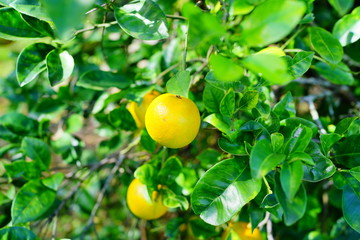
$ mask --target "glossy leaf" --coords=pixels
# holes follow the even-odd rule
[[[128,34],[135,38],[145,40],[157,40],[166,38],[169,36],[168,31],[166,17],[158,5],[154,2],[150,0],[135,0],[126,4],[119,8],[115,8],[115,17],[118,23],[123,30]]]
[[[274,168],[280,163],[284,161],[287,155],[275,153],[272,152],[273,150],[270,142],[266,139],[262,139],[257,142],[253,148],[250,155],[250,160],[251,174],[253,178],[258,178],[258,179],[265,175]]]
[[[176,178],[181,172],[182,168],[182,164],[180,160],[176,157],[169,157],[164,163],[161,169],[158,174],[158,179],[160,184],[169,185],[170,185],[174,182]]]
[[[339,144],[336,151],[336,160],[343,165],[349,167],[347,168],[352,168],[360,165],[360,145],[358,144],[360,140],[360,135],[351,135]]]
[[[321,146],[324,154],[327,155],[333,145],[337,142],[342,138],[339,134],[335,133],[330,133],[328,134],[324,134],[320,135]]]
[[[11,210],[12,224],[18,224],[36,220],[43,216],[51,207],[54,202],[56,198],[56,192],[46,187],[39,181],[31,181],[24,185],[17,193],[12,205]]]
[[[360,182],[356,180],[353,177],[349,176],[347,177],[346,178],[347,184],[345,185],[343,189],[342,208],[344,216],[344,217],[348,224],[355,230],[360,233],[360,220],[358,214],[360,210]]]
[[[292,80],[292,76],[288,72],[288,66],[286,60],[278,56],[269,54],[254,54],[256,55],[251,55],[247,57],[242,61],[245,67],[251,71],[255,73],[260,73],[264,79],[268,81],[271,85],[280,84],[285,84]],[[271,61],[271,65],[267,64]]]
[[[318,52],[320,55],[322,57],[331,64],[335,64],[339,63],[342,59],[343,55],[343,50],[341,45],[339,41],[330,33],[324,29],[319,27],[311,27],[310,29],[309,27],[310,39],[311,43],[316,52]]]
[[[271,143],[273,150],[273,152],[278,153],[281,149],[284,143],[284,136],[280,133],[275,133],[271,134]]]
[[[250,46],[262,47],[278,41],[284,38],[292,31],[302,18],[306,8],[304,3],[300,1],[272,0],[269,0],[264,3],[256,7],[252,13],[241,22],[240,26],[242,30],[241,35],[241,40],[245,45]]]
[[[41,140],[35,138],[25,137],[22,142],[22,143],[21,147],[25,155],[34,160],[42,170],[46,170],[49,168],[51,159],[51,153],[49,148],[47,144]]]
[[[337,125],[335,131],[335,133],[342,135],[344,135],[348,130],[355,120],[359,118],[357,117],[347,117],[349,118],[345,118],[340,121]]]
[[[300,125],[300,126],[296,128],[294,132],[292,137],[287,143],[285,151],[289,153],[296,152],[302,152],[306,149],[312,138],[312,130],[308,127]]]
[[[232,88],[236,91],[239,91],[244,88],[240,81],[231,82],[227,82],[221,81],[217,79],[216,78],[213,71],[209,71],[206,75],[205,77],[205,81],[210,84],[205,84],[207,85],[205,86],[210,85],[221,90],[225,90],[225,91],[231,88]]]
[[[232,127],[231,129],[232,123],[229,117],[219,114],[215,113],[216,114],[212,114],[206,117],[203,121],[208,123],[212,125],[222,132],[230,136],[232,133]]]
[[[247,155],[244,144],[243,143],[239,143],[236,141],[232,142],[227,139],[223,137],[222,137],[218,139],[218,144],[221,150],[222,150],[233,155]]]
[[[345,14],[352,8],[354,1],[355,0],[328,0],[328,1],[333,8],[337,11],[340,16],[344,15]]]
[[[49,177],[42,179],[42,183],[47,187],[54,190],[55,191],[57,191],[65,176],[64,175],[62,172],[58,172]]]
[[[193,210],[197,214],[206,222],[213,225],[218,225],[226,222],[232,218],[244,205],[254,198],[259,193],[261,186],[261,181],[252,179],[250,175],[250,171],[242,161],[237,159],[228,159],[220,162],[206,172],[197,183],[191,196],[191,202]]]
[[[40,1],[36,0],[15,0],[9,5],[18,11],[18,12],[37,18],[45,21],[49,21],[50,19],[47,14]]]
[[[231,89],[230,89],[223,98],[220,103],[220,112],[222,115],[232,117],[233,114],[235,109],[235,94],[233,90]]]
[[[293,224],[303,217],[305,213],[307,204],[307,197],[305,189],[303,185],[302,185],[296,193],[292,201],[288,200],[285,193],[282,188],[281,185],[280,180],[278,176],[276,176],[275,179],[276,180],[275,185],[275,194],[278,201],[283,209],[285,225],[289,226]]]
[[[110,122],[114,127],[122,129],[128,131],[132,131],[136,129],[137,129],[136,123],[129,111],[123,106],[122,106],[111,111],[109,115],[109,120]]]
[[[218,80],[226,82],[230,82],[239,81],[243,75],[243,68],[239,65],[233,61],[220,55],[212,55],[210,58],[209,65],[210,63],[210,69],[213,70],[214,75]]]
[[[343,47],[344,46],[356,42],[360,37],[359,24],[360,26],[360,7],[357,7],[357,8],[353,10],[351,14],[349,14],[338,20],[334,26],[333,31],[334,36],[339,40]]]
[[[326,158],[321,152],[320,148],[317,143],[311,142],[310,142],[306,150],[306,154],[307,153],[311,156],[315,163],[315,165],[313,166],[304,165],[304,180],[312,182],[317,182],[326,179],[330,177],[336,172],[336,168],[330,159]]]
[[[0,240],[36,240],[38,239],[35,234],[31,231],[24,227],[14,226],[10,227],[8,227],[0,229]]]
[[[301,161],[306,164],[314,167],[315,163],[311,156],[308,154],[304,152],[294,152],[289,155],[288,154],[288,159],[289,163],[295,161]]]
[[[15,161],[10,164],[4,164],[4,167],[8,176],[13,179],[20,178],[22,177],[28,180],[37,179],[41,178],[41,169],[40,169],[38,164],[34,162],[30,162],[22,160],[19,160]]]
[[[187,71],[180,71],[176,73],[175,76],[170,79],[166,84],[166,88],[168,93],[172,93],[173,94],[182,96],[188,98],[188,95],[191,82],[190,73]]]
[[[282,188],[287,198],[291,203],[293,200],[301,185],[304,172],[302,162],[300,161],[295,161],[290,163],[284,162],[280,174],[280,180]]]
[[[315,52],[307,51],[301,51],[303,52],[298,52],[291,61],[291,64],[289,64],[289,69],[290,67],[292,71],[295,79],[300,77],[308,71],[311,65],[313,59],[314,53]]]
[[[316,64],[315,65],[315,69],[322,77],[335,84],[347,85],[351,85],[354,83],[354,79],[348,66],[343,63],[340,63],[336,66],[332,67],[326,63],[320,62]]]
[[[220,105],[221,101],[225,95],[224,91],[207,84],[205,87],[203,94],[203,101],[205,105],[205,108],[210,112],[220,112]]]
[[[257,103],[258,103],[259,95],[258,91],[252,90],[248,90],[250,91],[246,91],[242,97],[239,104],[239,108],[243,110],[250,110],[256,107]]]
[[[310,128],[312,131],[312,136],[314,137],[318,132],[318,128],[316,124],[310,121],[303,118],[295,117],[290,117],[292,118],[288,118],[281,121],[282,131],[282,132],[286,139],[287,138],[291,137],[291,133],[292,134],[294,129],[301,125],[303,125]]]
[[[46,58],[46,62],[48,77],[50,81],[51,86],[53,86],[69,78],[73,71],[74,67],[74,60],[72,56],[66,51],[61,52],[57,49],[55,49],[49,53]]]
[[[45,36],[47,35],[42,34],[34,29],[30,26],[27,23],[21,16],[21,14],[14,9],[5,7],[0,9],[0,17],[1,21],[0,26],[0,37],[5,39],[12,40],[16,40],[20,38],[40,38]]]
[[[43,43],[35,43],[23,49],[18,58],[16,66],[17,79],[20,86],[22,87],[34,80],[38,75],[46,69],[46,65],[45,60],[48,53],[54,49],[54,47],[50,45]]]
[[[15,112],[10,112],[1,116],[0,117],[0,137],[5,139],[8,140],[13,140],[18,141],[20,136],[22,137],[24,135],[30,136],[34,136],[34,129],[38,129],[38,122],[35,120],[29,117],[19,113]],[[10,139],[5,138],[10,136]]]
[[[163,201],[164,205],[170,208],[175,208],[180,207],[182,211],[186,211],[189,207],[189,203],[186,197],[185,197],[181,195],[177,195],[172,191],[169,189],[165,189],[167,188],[163,189]]]
[[[97,70],[93,70],[83,74],[77,82],[77,85],[83,87],[95,90],[103,90],[112,87],[116,87],[120,89],[126,88],[130,86],[131,82],[131,80],[127,78],[127,77],[120,73],[104,72],[106,71]]]
[[[274,106],[273,111],[279,118],[280,120],[285,119],[291,117],[295,117],[296,115],[295,104],[294,104],[291,92],[289,92]]]

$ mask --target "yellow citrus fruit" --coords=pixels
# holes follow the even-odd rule
[[[130,184],[127,191],[127,204],[132,213],[138,217],[147,220],[151,220],[159,218],[166,213],[168,208],[163,205],[161,196],[158,192],[154,191],[151,198],[148,193],[146,185],[141,183],[139,179],[134,179]]]
[[[233,223],[230,225],[231,233],[235,233],[240,240],[263,240],[263,238],[259,229],[257,228],[254,229],[254,231],[252,231],[251,226],[251,224],[246,222],[235,222],[237,223]]]
[[[141,103],[139,104],[135,102],[130,102],[127,107],[128,111],[130,112],[134,119],[136,123],[138,128],[144,128],[145,126],[145,117],[146,111],[151,102],[158,96],[160,95],[160,93],[154,90],[152,91],[151,91],[144,96]]]
[[[256,54],[270,54],[278,56],[284,56],[286,55],[282,49],[278,47],[273,46],[269,47],[263,49]]]
[[[190,99],[180,96],[168,93],[161,95],[152,101],[147,110],[145,118],[145,122],[146,128],[150,136],[157,142],[164,146],[171,148],[181,148],[191,143],[197,135],[200,127],[200,115],[197,106]]]

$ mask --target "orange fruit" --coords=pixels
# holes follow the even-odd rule
[[[158,96],[160,95],[160,93],[154,90],[153,90],[144,95],[144,96],[141,103],[140,104],[132,101],[127,106],[128,111],[130,112],[134,119],[136,123],[138,128],[144,128],[145,126],[145,117],[146,111],[151,102]]]
[[[259,229],[255,228],[253,232],[251,228],[251,223],[243,222],[237,222],[230,224],[230,228],[226,231],[222,237],[223,240],[227,240],[230,235],[231,239],[248,240],[263,240],[263,238]]]
[[[169,93],[161,95],[152,101],[147,110],[145,117],[145,125],[148,132],[152,139],[164,146],[171,148],[181,148],[191,143],[197,135],[200,127],[200,114],[198,109],[194,102],[187,98]]]
[[[167,211],[167,207],[163,205],[162,200],[162,196],[158,192],[154,191],[152,194],[151,199],[150,197],[145,184],[141,183],[139,179],[134,179],[130,184],[127,191],[127,204],[132,213],[138,217],[147,220],[151,220],[159,218],[164,215]]]

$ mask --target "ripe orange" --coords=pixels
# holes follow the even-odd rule
[[[159,192],[153,191],[151,199],[148,193],[146,185],[141,183],[139,179],[134,179],[130,184],[127,191],[127,204],[132,213],[138,217],[147,220],[151,220],[159,218],[166,213],[168,208],[162,204],[162,196],[157,193]]]
[[[200,127],[200,116],[198,108],[190,99],[169,93],[161,95],[152,101],[147,110],[145,117],[145,126],[150,136],[157,142],[164,146],[171,148],[181,148],[191,143],[197,135]]]
[[[230,225],[230,229],[226,232],[224,234],[222,237],[222,240],[227,240],[230,235],[230,233],[232,237],[234,233],[240,240],[263,240],[263,238],[259,229],[257,228],[256,227],[252,233],[251,226],[251,224],[246,222],[235,222]]]
[[[160,95],[160,93],[154,90],[153,90],[144,95],[142,102],[139,104],[135,102],[130,102],[127,107],[128,111],[130,112],[134,119],[136,123],[138,128],[144,128],[145,126],[145,117],[146,111],[151,102],[158,96]]]

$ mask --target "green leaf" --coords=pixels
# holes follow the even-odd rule
[[[191,82],[190,73],[187,71],[180,71],[176,73],[175,76],[170,79],[166,84],[166,88],[168,93],[172,93],[173,94],[182,96],[188,98],[188,95]]]
[[[213,71],[209,71],[206,75],[205,77],[205,81],[209,84],[206,84],[206,86],[210,84],[211,85],[212,86],[219,89],[219,90],[223,90],[227,91],[228,89],[232,88],[237,92],[243,89],[243,85],[241,85],[240,81],[231,82],[227,82],[221,81],[215,78],[214,73]]]
[[[360,140],[360,136],[359,134],[357,135],[352,135],[348,137],[343,141],[340,143],[336,150],[336,160],[343,165],[349,167],[347,168],[352,168],[360,165],[360,145],[358,144]]]
[[[347,65],[341,62],[336,65],[336,66],[332,67],[329,65],[323,62],[318,62],[320,63],[315,64],[315,69],[322,77],[335,84],[347,85],[351,85],[354,83],[354,79],[350,69]]]
[[[245,163],[238,159],[228,159],[216,164],[203,175],[197,183],[191,196],[191,202],[194,212],[199,215],[206,222],[213,225],[219,225],[224,223],[231,219],[244,205],[254,198],[259,193],[261,186],[261,181],[252,179],[250,175],[250,172]]]
[[[358,216],[360,209],[360,182],[354,179],[350,176],[351,177],[347,177],[347,183],[344,187],[343,189],[342,208],[345,220],[353,229],[360,233],[360,223],[359,214]]]
[[[41,178],[41,170],[39,167],[39,165],[34,162],[29,162],[22,160],[19,160],[15,161],[10,164],[4,164],[4,166],[6,170],[6,174],[13,179],[23,177],[28,180],[37,179]]]
[[[236,141],[232,142],[227,139],[223,137],[220,137],[218,141],[218,144],[221,150],[222,150],[233,155],[247,155],[244,144],[241,144]]]
[[[354,1],[355,0],[328,0],[328,1],[333,8],[337,11],[340,16],[344,15],[345,14],[352,8]]]
[[[237,64],[233,61],[220,55],[211,55],[209,63],[210,64],[210,68],[213,72],[216,79],[220,81],[226,82],[230,82],[239,81],[243,75],[243,68]]]
[[[0,9],[0,17],[1,21],[0,28],[0,38],[2,38],[10,40],[17,40],[20,38],[39,38],[47,36],[45,35],[44,35],[37,31],[27,24],[27,23],[21,16],[21,14],[14,9],[5,7]]]
[[[180,207],[182,211],[186,211],[189,207],[189,203],[186,197],[185,197],[181,195],[177,195],[172,191],[169,189],[165,189],[167,188],[163,189],[162,188],[163,196],[163,201],[164,205],[170,208],[175,208]]]
[[[333,34],[340,42],[342,46],[345,46],[355,42],[359,39],[360,39],[360,32],[358,27],[360,23],[360,7],[356,7],[352,12],[352,13],[345,16],[337,21],[334,26],[333,30]]]
[[[55,30],[56,34],[59,39],[64,41],[68,40],[73,37],[74,32],[75,34],[75,29],[80,27],[85,17],[85,13],[92,7],[95,0],[89,0],[85,1],[81,0],[41,0],[41,2],[51,20],[52,20],[55,26]]]
[[[208,149],[203,150],[200,154],[196,156],[196,159],[200,160],[201,164],[204,168],[209,168],[220,160],[221,154],[221,153],[216,150],[211,148],[206,148]]]
[[[271,143],[273,150],[274,153],[278,153],[281,149],[284,143],[284,136],[280,133],[275,133],[271,134]]]
[[[128,131],[133,131],[137,129],[136,123],[129,111],[127,110],[125,106],[122,106],[113,110],[109,113],[109,120],[110,122],[114,127],[122,129]]]
[[[12,7],[18,11],[18,12],[34,17],[45,21],[49,21],[50,19],[47,14],[45,9],[42,6],[41,2],[37,0],[15,0],[9,5]]]
[[[291,203],[293,200],[302,182],[302,180],[304,172],[303,167],[301,161],[295,161],[290,163],[284,162],[280,174],[280,179],[282,188],[287,198]]]
[[[349,170],[349,172],[350,174],[360,182],[360,166],[352,168]]]
[[[32,136],[36,135],[36,131],[38,128],[38,122],[33,119],[26,116],[22,114],[15,112],[10,112],[6,114],[1,116],[0,117],[0,133],[4,131],[7,131],[12,134],[16,136],[17,135],[22,137],[23,136]],[[2,126],[4,130],[2,131],[1,132],[1,128]],[[0,134],[0,136],[3,137],[3,134]]]
[[[231,136],[233,132],[231,127],[232,125],[232,123],[229,117],[221,115],[222,114],[214,113],[216,114],[212,114],[206,117],[203,121],[208,123],[212,125],[222,132],[228,135],[229,136]]]
[[[22,14],[21,16],[26,23],[35,30],[42,34],[42,35],[52,37],[50,38],[54,38],[54,31],[50,25],[49,22],[43,21],[37,18]]]
[[[199,8],[194,6],[194,4],[190,3],[184,3],[182,11],[183,16],[187,18],[189,22],[188,36],[189,40],[189,45],[195,48],[200,48],[206,46],[206,52],[210,44],[216,44],[220,42],[220,38],[226,35],[226,31],[223,25],[219,22],[218,18],[217,18],[209,13],[203,11]]]
[[[14,227],[8,227],[0,229],[0,240],[36,240],[38,239],[35,234],[26,228],[24,227],[12,226]]]
[[[144,128],[141,133],[141,137],[140,142],[142,147],[146,150],[152,153],[153,152],[156,150],[156,142],[151,138],[146,129],[147,128]]]
[[[289,226],[293,224],[303,217],[305,213],[306,209],[307,201],[307,197],[305,189],[303,185],[302,185],[296,193],[294,197],[291,202],[286,196],[286,195],[281,186],[280,180],[278,175],[276,175],[275,178],[275,195],[278,201],[283,209],[284,217],[284,221],[286,226]]]
[[[333,145],[337,142],[343,137],[336,133],[330,133],[328,134],[324,134],[320,135],[321,146],[324,154],[327,155]]]
[[[289,155],[288,156],[288,162],[301,161],[306,164],[312,166],[316,165],[315,164],[315,163],[311,156],[308,154],[304,152],[294,152]]]
[[[47,144],[41,140],[39,139],[29,137],[25,137],[22,142],[21,148],[25,155],[32,159],[37,163],[41,170],[48,170],[51,160],[51,153],[49,148]]]
[[[253,148],[250,155],[250,160],[251,174],[253,178],[257,178],[258,179],[264,176],[279,164],[285,160],[286,156],[286,155],[283,154],[273,153],[273,149],[271,143],[266,139],[262,139],[257,142]]]
[[[135,178],[139,179],[141,183],[142,183],[155,189],[156,187],[154,184],[155,179],[157,176],[157,171],[158,171],[157,167],[153,164],[147,163],[149,164],[143,164],[142,166],[138,167],[134,173]]]
[[[72,56],[66,51],[61,52],[57,49],[53,49],[47,56],[46,59],[46,63],[48,76],[51,86],[53,86],[69,78],[73,71],[74,67],[74,60]]]
[[[42,183],[47,187],[54,190],[55,191],[57,191],[65,176],[64,175],[62,172],[58,172],[49,177],[42,179]]]
[[[169,37],[168,31],[166,17],[164,13],[156,3],[150,0],[135,0],[126,4],[119,8],[115,8],[115,17],[118,23],[123,30],[128,34],[135,38],[145,40],[157,40],[167,38]]]
[[[103,90],[112,87],[116,87],[120,89],[123,89],[129,87],[132,82],[132,81],[125,76],[120,73],[107,72],[99,70],[92,70],[83,74],[77,82],[77,85],[82,87],[91,89],[96,90]]]
[[[312,131],[312,136],[314,137],[318,132],[318,128],[316,124],[310,121],[303,118],[296,117],[292,117],[290,118],[289,118],[282,120],[280,124],[281,124],[282,128],[282,132],[285,138],[290,138],[293,133],[293,132],[298,126],[303,125],[310,128]]]
[[[51,189],[46,187],[39,181],[31,181],[22,186],[16,195],[11,208],[11,215],[13,224],[17,224],[24,223],[32,221],[37,220],[41,217],[50,209],[56,198],[56,192]]]
[[[48,53],[54,49],[54,47],[50,45],[43,43],[35,43],[23,49],[19,56],[17,60],[16,69],[17,79],[20,87],[22,87],[29,83],[33,80],[42,72],[46,69],[45,59]]]
[[[288,68],[286,60],[278,56],[270,54],[254,54],[256,55],[251,55],[247,57],[242,61],[245,67],[251,71],[255,73],[260,73],[264,79],[268,81],[271,85],[280,84],[286,84],[292,80],[292,76],[288,72]],[[268,63],[271,62],[271,64]]]
[[[181,173],[182,169],[182,164],[179,158],[178,158],[174,156],[169,158],[164,162],[164,163],[161,169],[158,174],[158,180],[160,184],[166,185],[168,186],[172,184],[175,180],[177,176]]]
[[[292,71],[295,79],[300,77],[308,71],[311,65],[314,54],[314,52],[308,51],[301,51],[303,52],[298,52],[294,57],[289,65],[289,69],[290,67]]]
[[[273,43],[277,42],[287,36],[295,27],[300,21],[306,9],[305,4],[300,1],[274,0],[269,0],[264,3],[256,7],[249,16],[245,18],[240,25],[241,31],[241,41],[246,45],[250,47],[254,46],[259,47],[263,47]]]
[[[222,100],[225,95],[224,91],[214,87],[208,84],[206,84],[203,93],[203,101],[205,105],[205,108],[210,112],[220,112],[220,104]]]
[[[196,239],[210,239],[218,235],[219,234],[215,227],[209,224],[208,224],[199,218],[193,217],[194,218],[190,218],[189,221],[188,225],[190,228],[191,233],[193,234]]]
[[[296,115],[295,104],[294,104],[291,92],[290,91],[274,106],[273,111],[279,118],[281,120],[292,117],[295,117]]]
[[[301,125],[294,130],[292,138],[290,139],[289,140],[286,145],[285,150],[287,153],[298,152],[302,152],[306,149],[312,138],[312,130],[308,127]]]
[[[223,98],[220,103],[220,113],[225,116],[232,117],[233,113],[234,115],[235,105],[235,94],[233,90],[231,89],[230,89]]]
[[[252,90],[248,90],[250,91],[246,91],[242,97],[239,104],[239,108],[243,110],[250,110],[256,107],[257,103],[258,103],[259,95],[258,91]]]
[[[340,121],[337,125],[335,131],[335,133],[342,135],[344,135],[348,130],[355,120],[359,118],[357,117],[347,117],[349,118],[345,118]]]
[[[313,182],[317,182],[326,179],[330,177],[336,172],[336,168],[330,159],[326,158],[321,152],[319,145],[311,141],[308,146],[306,150],[306,154],[307,152],[312,158],[316,165],[312,166],[304,165],[304,175],[303,179],[307,181]]]
[[[309,27],[310,40],[312,45],[316,52],[320,54],[320,56],[330,63],[331,64],[335,64],[339,63],[342,59],[343,55],[343,49],[339,41],[330,33],[324,29],[319,27],[311,27],[310,29]]]

